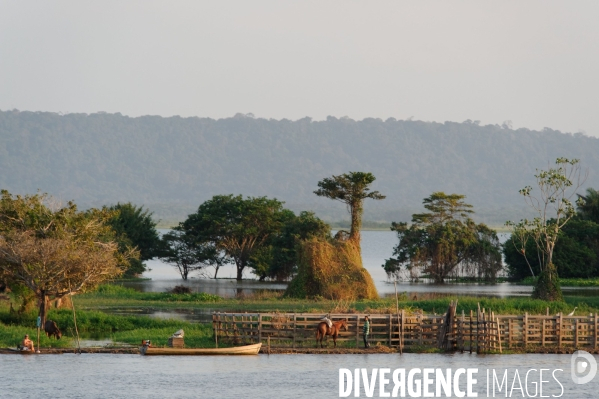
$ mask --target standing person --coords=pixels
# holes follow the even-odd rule
[[[30,340],[28,335],[27,333],[24,337],[24,338],[21,345],[25,350],[29,350],[34,351],[34,346],[33,341]]]
[[[368,336],[370,332],[370,326],[369,317],[365,315],[365,319],[363,327],[363,337],[365,348],[369,348],[370,346],[369,342],[368,341]]]

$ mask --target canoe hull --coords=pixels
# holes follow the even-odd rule
[[[258,343],[239,347],[223,348],[204,348],[190,349],[168,348],[140,347],[140,354],[147,356],[187,356],[210,355],[256,355],[258,354],[262,344]]]

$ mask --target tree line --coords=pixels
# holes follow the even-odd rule
[[[287,280],[297,273],[299,245],[309,240],[354,240],[359,245],[363,201],[367,199],[382,200],[385,196],[370,188],[375,179],[372,173],[351,172],[322,179],[313,194],[346,203],[351,218],[350,232],[339,231],[333,239],[330,226],[312,212],[304,211],[296,214],[275,198],[227,195],[217,195],[203,202],[192,215],[160,238],[150,211],[130,203],[112,205],[80,211],[72,201],[63,206],[42,194],[19,196],[2,190],[0,202],[0,284],[27,293],[38,299],[41,317],[45,316],[50,301],[91,289],[104,280],[121,276],[137,276],[145,271],[144,260],[159,258],[177,268],[183,279],[195,272],[207,277],[217,277],[220,267],[233,264],[239,281],[248,270],[260,279]],[[530,275],[538,278],[534,296],[552,300],[561,300],[558,277],[593,277],[599,275],[599,192],[589,187],[584,195],[578,193],[581,184],[578,160],[558,158],[554,167],[536,172],[537,187],[526,186],[520,193],[538,214],[535,218],[510,224],[514,232],[502,247],[495,231],[471,218],[473,206],[465,202],[465,195],[434,192],[422,201],[426,212],[413,214],[411,223],[393,222],[391,228],[397,234],[398,243],[394,248],[394,256],[382,265],[389,276],[395,279],[407,272],[410,276],[429,278],[438,283],[457,276],[494,281],[502,268],[502,252],[505,257],[510,277],[517,280]]]
[[[331,117],[321,121],[305,118],[293,121],[255,118],[250,115],[239,115],[222,119],[145,116],[133,118],[118,114],[58,114],[43,112],[0,111],[0,170],[11,172],[0,174],[0,186],[16,194],[34,193],[38,190],[75,201],[81,208],[96,207],[125,200],[144,205],[162,220],[181,221],[201,203],[217,195],[232,193],[280,199],[295,213],[309,209],[328,222],[348,219],[345,210],[312,194],[315,177],[339,175],[349,170],[369,171],[377,177],[375,190],[379,190],[395,200],[374,202],[365,210],[364,219],[371,221],[409,221],[412,213],[417,213],[422,199],[437,191],[465,194],[476,208],[475,220],[498,225],[509,219],[524,217],[523,206],[518,197],[518,189],[526,185],[526,179],[535,168],[558,156],[578,157],[591,170],[590,187],[599,187],[599,139],[581,134],[568,134],[549,129],[538,131],[495,125],[482,125],[473,121],[436,123],[424,121],[368,118],[361,120]]]

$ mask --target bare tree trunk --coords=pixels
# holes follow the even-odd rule
[[[349,239],[352,240],[357,247],[361,251],[361,236],[360,231],[361,233],[362,217],[362,203],[361,201],[357,203],[350,205],[351,219],[350,235]]]
[[[48,297],[45,292],[46,291],[42,291],[40,297],[39,315],[41,319],[41,324],[42,328],[45,325],[48,307],[49,303],[48,301]]]

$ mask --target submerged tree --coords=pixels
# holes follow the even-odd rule
[[[200,205],[197,212],[188,216],[187,220],[181,224],[181,228],[199,245],[210,244],[218,251],[222,251],[225,255],[235,263],[237,270],[237,280],[241,280],[245,269],[249,266],[251,259],[273,234],[279,231],[282,225],[280,215],[283,203],[275,199],[249,197],[245,199],[241,196],[225,195],[218,195]]]
[[[578,159],[557,158],[555,167],[551,167],[546,170],[538,170],[535,176],[539,194],[534,194],[532,186],[527,186],[520,191],[526,202],[534,211],[536,215],[532,220],[525,219],[517,223],[509,222],[505,223],[512,227],[515,236],[520,237],[519,242],[521,246],[520,252],[524,257],[536,255],[539,263],[540,273],[532,295],[535,298],[553,301],[563,299],[556,267],[554,263],[554,251],[561,231],[569,220],[576,214],[574,203],[571,201],[586,178],[582,172]],[[532,240],[535,244],[536,254],[532,255],[526,252],[526,239]],[[579,206],[582,205],[582,198],[578,199]]]
[[[177,268],[183,280],[187,280],[190,272],[201,271],[211,266],[215,268],[214,277],[216,279],[220,267],[227,262],[219,253],[215,246],[210,243],[200,242],[195,238],[186,233],[184,229],[179,225],[163,236],[164,246],[167,248],[160,257],[162,261]]]
[[[337,176],[333,175],[332,177],[324,179],[318,183],[319,189],[313,192],[317,195],[325,197],[345,203],[351,216],[351,226],[349,234],[349,239],[354,241],[360,249],[360,232],[362,220],[363,208],[363,203],[366,198],[381,200],[386,197],[377,191],[370,192],[369,186],[377,179],[372,173],[362,172],[350,172]]]
[[[431,212],[412,215],[412,224],[392,222],[391,230],[397,232],[399,243],[394,249],[395,258],[388,259],[383,266],[388,275],[397,275],[403,266],[412,271],[417,268],[437,283],[441,283],[460,266],[471,271],[476,277],[493,280],[501,269],[501,254],[499,241],[495,232],[483,224],[477,224],[468,216],[473,213],[472,206],[464,202],[464,195],[435,192],[423,201],[425,208]]]
[[[65,206],[54,209],[49,206],[46,195],[20,196],[13,197],[9,192],[2,190],[0,202],[0,269],[9,282],[23,285],[33,292],[39,302],[39,314],[44,324],[50,300],[57,299],[93,288],[98,284],[122,273],[128,257],[138,255],[132,252],[121,253],[114,239],[114,233],[107,221],[114,215],[106,210],[92,210],[80,213],[71,201]]]

